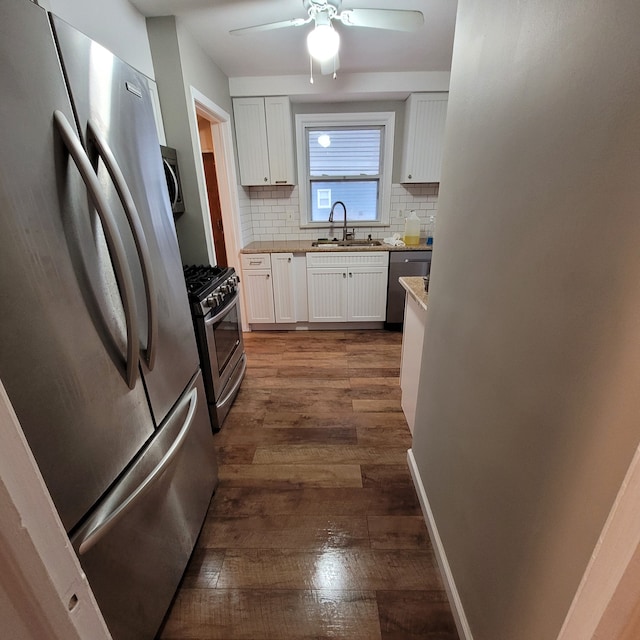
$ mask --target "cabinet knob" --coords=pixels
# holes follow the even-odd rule
[[[412,179],[412,174],[408,174],[408,179]]]
[[[266,177],[264,177],[264,181],[265,183],[268,182],[268,178]]]
[[[343,273],[343,278],[345,278],[346,280],[347,275],[346,277],[346,273]]]
[[[288,257],[288,261],[290,264],[292,260],[291,257]]]
[[[270,278],[270,274],[266,274],[266,279],[269,279]]]

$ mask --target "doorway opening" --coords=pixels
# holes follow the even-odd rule
[[[213,135],[212,130],[213,122],[209,120],[201,113],[197,111],[198,130],[206,187],[216,260],[217,266],[224,267],[229,266],[228,262],[221,203]]]

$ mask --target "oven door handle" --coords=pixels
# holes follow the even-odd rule
[[[171,202],[171,207],[174,208],[178,200],[179,194],[179,187],[177,177],[170,164],[164,157],[163,160],[164,167],[168,170],[170,177],[171,175],[172,182],[174,186],[174,193],[173,198]]]
[[[133,389],[136,383],[138,359],[138,319],[134,299],[134,286],[125,251],[114,217],[99,183],[97,176],[83,147],[65,115],[57,109],[53,115],[55,124],[69,153],[79,172],[92,202],[99,216],[110,255],[122,301],[125,318],[127,337],[127,347],[125,380],[129,388]]]
[[[234,295],[221,311],[216,314],[210,318],[205,319],[205,325],[208,326],[220,320],[237,301],[239,295],[237,290]]]
[[[149,250],[139,214],[130,190],[123,174],[111,149],[92,121],[88,121],[88,133],[113,182],[124,210],[134,240],[138,258],[140,262],[145,289],[145,299],[147,310],[147,345],[145,357],[149,370],[154,369],[157,346],[158,318],[157,309],[157,297]]]

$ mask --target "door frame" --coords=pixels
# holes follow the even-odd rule
[[[222,220],[224,229],[228,264],[236,269],[237,274],[241,275],[240,252],[242,245],[242,237],[234,145],[232,129],[232,122],[230,114],[191,85],[191,105],[190,122],[194,152],[194,158],[203,223],[209,261],[212,266],[216,264],[212,225],[198,127],[198,116],[210,121],[217,173]],[[244,297],[240,295],[241,314],[243,331],[248,331],[244,301]]]

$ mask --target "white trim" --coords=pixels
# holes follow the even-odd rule
[[[2,636],[14,638],[81,640],[86,637],[95,640],[110,640],[111,638],[90,588],[48,492],[1,381],[0,382],[0,574],[2,578],[0,589],[0,609],[8,614],[2,621]]]
[[[215,253],[204,171],[202,161],[197,120],[198,113],[214,123],[212,131],[223,223],[225,230],[225,242],[230,264],[240,271],[238,257],[242,239],[239,221],[239,203],[237,193],[237,183],[231,124],[231,116],[224,110],[191,85],[192,109],[192,117],[191,122],[193,139],[198,142],[194,146],[194,151],[197,155],[195,164],[204,225],[207,232],[206,239],[210,262],[215,265]]]
[[[325,75],[318,74],[314,76],[314,83],[310,84],[308,75],[271,76],[255,77],[229,77],[229,89],[232,97],[240,97],[289,96],[292,102],[308,102],[370,100],[405,100],[410,93],[449,91],[450,72],[444,71],[346,73],[339,71],[335,80],[331,74]]]
[[[407,454],[408,464],[420,503],[425,521],[427,525],[439,568],[442,574],[445,588],[447,593],[458,632],[461,640],[473,640],[472,635],[455,583],[446,555],[426,493],[412,450],[408,449]],[[583,636],[573,636],[574,640],[579,637],[583,639]]]
[[[197,120],[198,114],[211,122],[211,127],[222,217],[225,235],[225,244],[228,263],[240,275],[242,271],[239,255],[242,244],[242,233],[240,225],[240,217],[235,155],[231,122],[231,116],[224,110],[192,86],[190,87],[193,108],[190,115],[194,151],[196,172],[209,260],[212,265],[216,264],[210,213]],[[244,296],[240,296],[242,326],[244,331],[248,330],[247,317],[244,301]]]
[[[311,223],[309,219],[308,205],[309,199],[309,176],[305,129],[311,127],[355,125],[374,125],[383,127],[384,131],[382,155],[382,174],[379,182],[380,190],[379,199],[380,217],[378,221],[349,222],[350,227],[366,227],[389,226],[390,222],[395,116],[395,112],[364,112],[356,113],[298,114],[295,117],[296,127],[296,142],[299,200],[300,228],[327,228],[327,222]]]
[[[611,635],[602,635],[598,627],[606,615],[614,613],[623,628],[634,611],[635,597],[630,604],[616,592],[623,578],[631,576],[638,582],[639,567],[637,559],[640,554],[640,487],[640,446],[636,451],[590,560],[572,603],[557,640],[587,640],[597,636],[600,640],[619,637],[617,632],[607,629]]]

